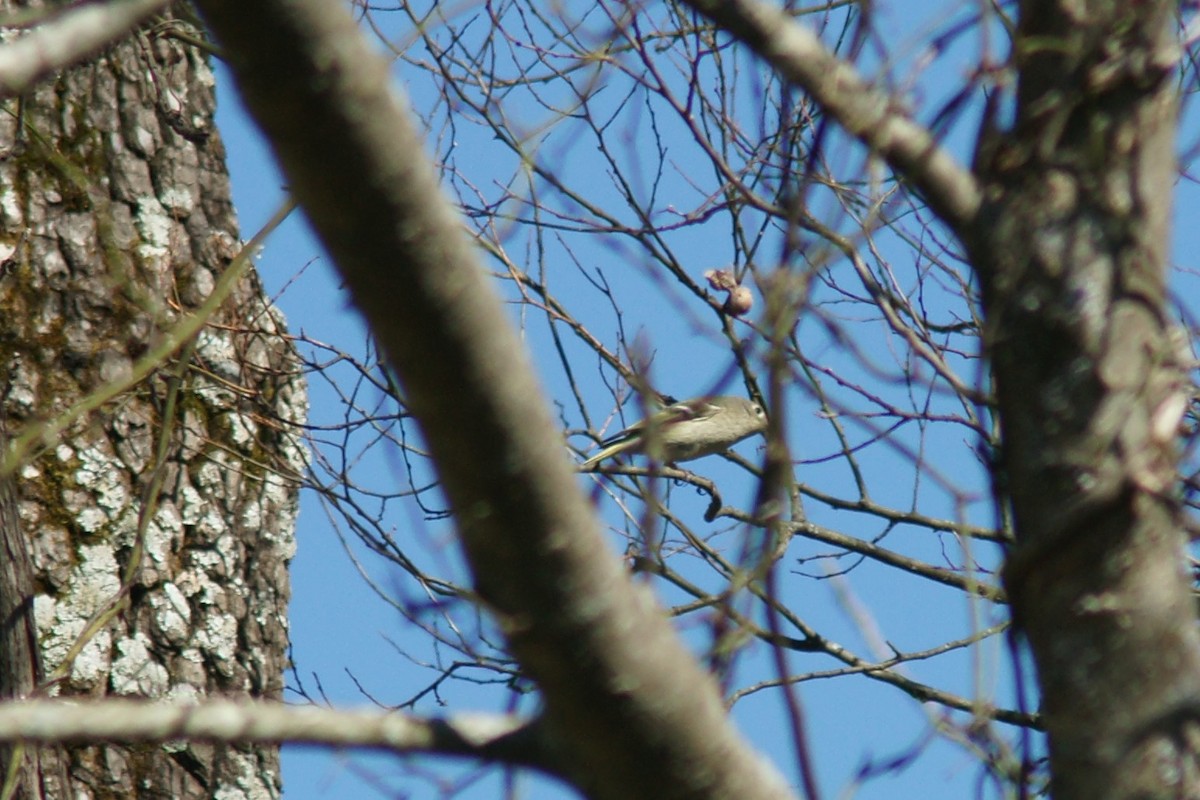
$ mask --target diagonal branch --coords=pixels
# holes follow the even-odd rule
[[[59,70],[76,64],[127,34],[132,28],[167,5],[168,0],[118,0],[110,3],[87,3],[54,17],[31,29],[26,35],[10,40],[0,47],[0,98],[18,95]]]
[[[301,202],[396,372],[431,448],[480,595],[489,605],[523,669],[542,689],[546,722],[565,772],[589,796],[621,798],[780,798],[792,796],[782,777],[751,750],[730,724],[714,680],[695,662],[646,588],[635,585],[608,547],[574,470],[525,351],[437,179],[386,63],[371,51],[344,5],[320,0],[199,0],[199,6],[224,46],[248,107],[273,144],[295,197]]]

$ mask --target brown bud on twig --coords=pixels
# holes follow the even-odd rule
[[[753,295],[749,288],[739,284],[732,271],[724,269],[707,270],[703,275],[714,290],[729,292],[728,296],[722,307],[723,311],[732,316],[742,316],[749,312],[753,306],[754,300]]]
[[[728,314],[732,316],[742,316],[749,312],[753,306],[754,300],[753,295],[747,287],[739,285],[731,290],[723,306],[723,310]]]

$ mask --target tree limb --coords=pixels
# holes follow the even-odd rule
[[[18,95],[55,72],[78,63],[122,37],[143,20],[164,8],[169,0],[120,0],[107,3],[87,3],[64,13],[38,26],[27,33],[0,46],[0,98]]]
[[[161,742],[182,739],[224,743],[293,743],[381,749],[402,753],[425,752],[528,765],[553,773],[537,740],[537,721],[509,715],[459,715],[447,718],[420,718],[393,712],[369,711],[343,711],[313,706],[291,706],[275,703],[214,700],[196,704],[158,702],[136,699],[112,698],[100,700],[38,700],[0,703],[0,742],[113,742],[130,743]]]

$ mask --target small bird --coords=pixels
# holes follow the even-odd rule
[[[762,405],[735,395],[696,398],[671,405],[602,442],[602,449],[581,464],[580,470],[590,470],[601,461],[623,452],[645,452],[649,440],[653,449],[652,456],[666,463],[690,460],[723,451],[740,441],[767,428],[767,415]]]

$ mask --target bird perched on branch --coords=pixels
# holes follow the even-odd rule
[[[601,461],[624,452],[646,452],[657,460],[668,463],[689,460],[724,451],[739,441],[767,429],[767,415],[761,404],[734,395],[696,398],[671,405],[602,442],[602,449],[581,464],[580,470],[590,470]]]

